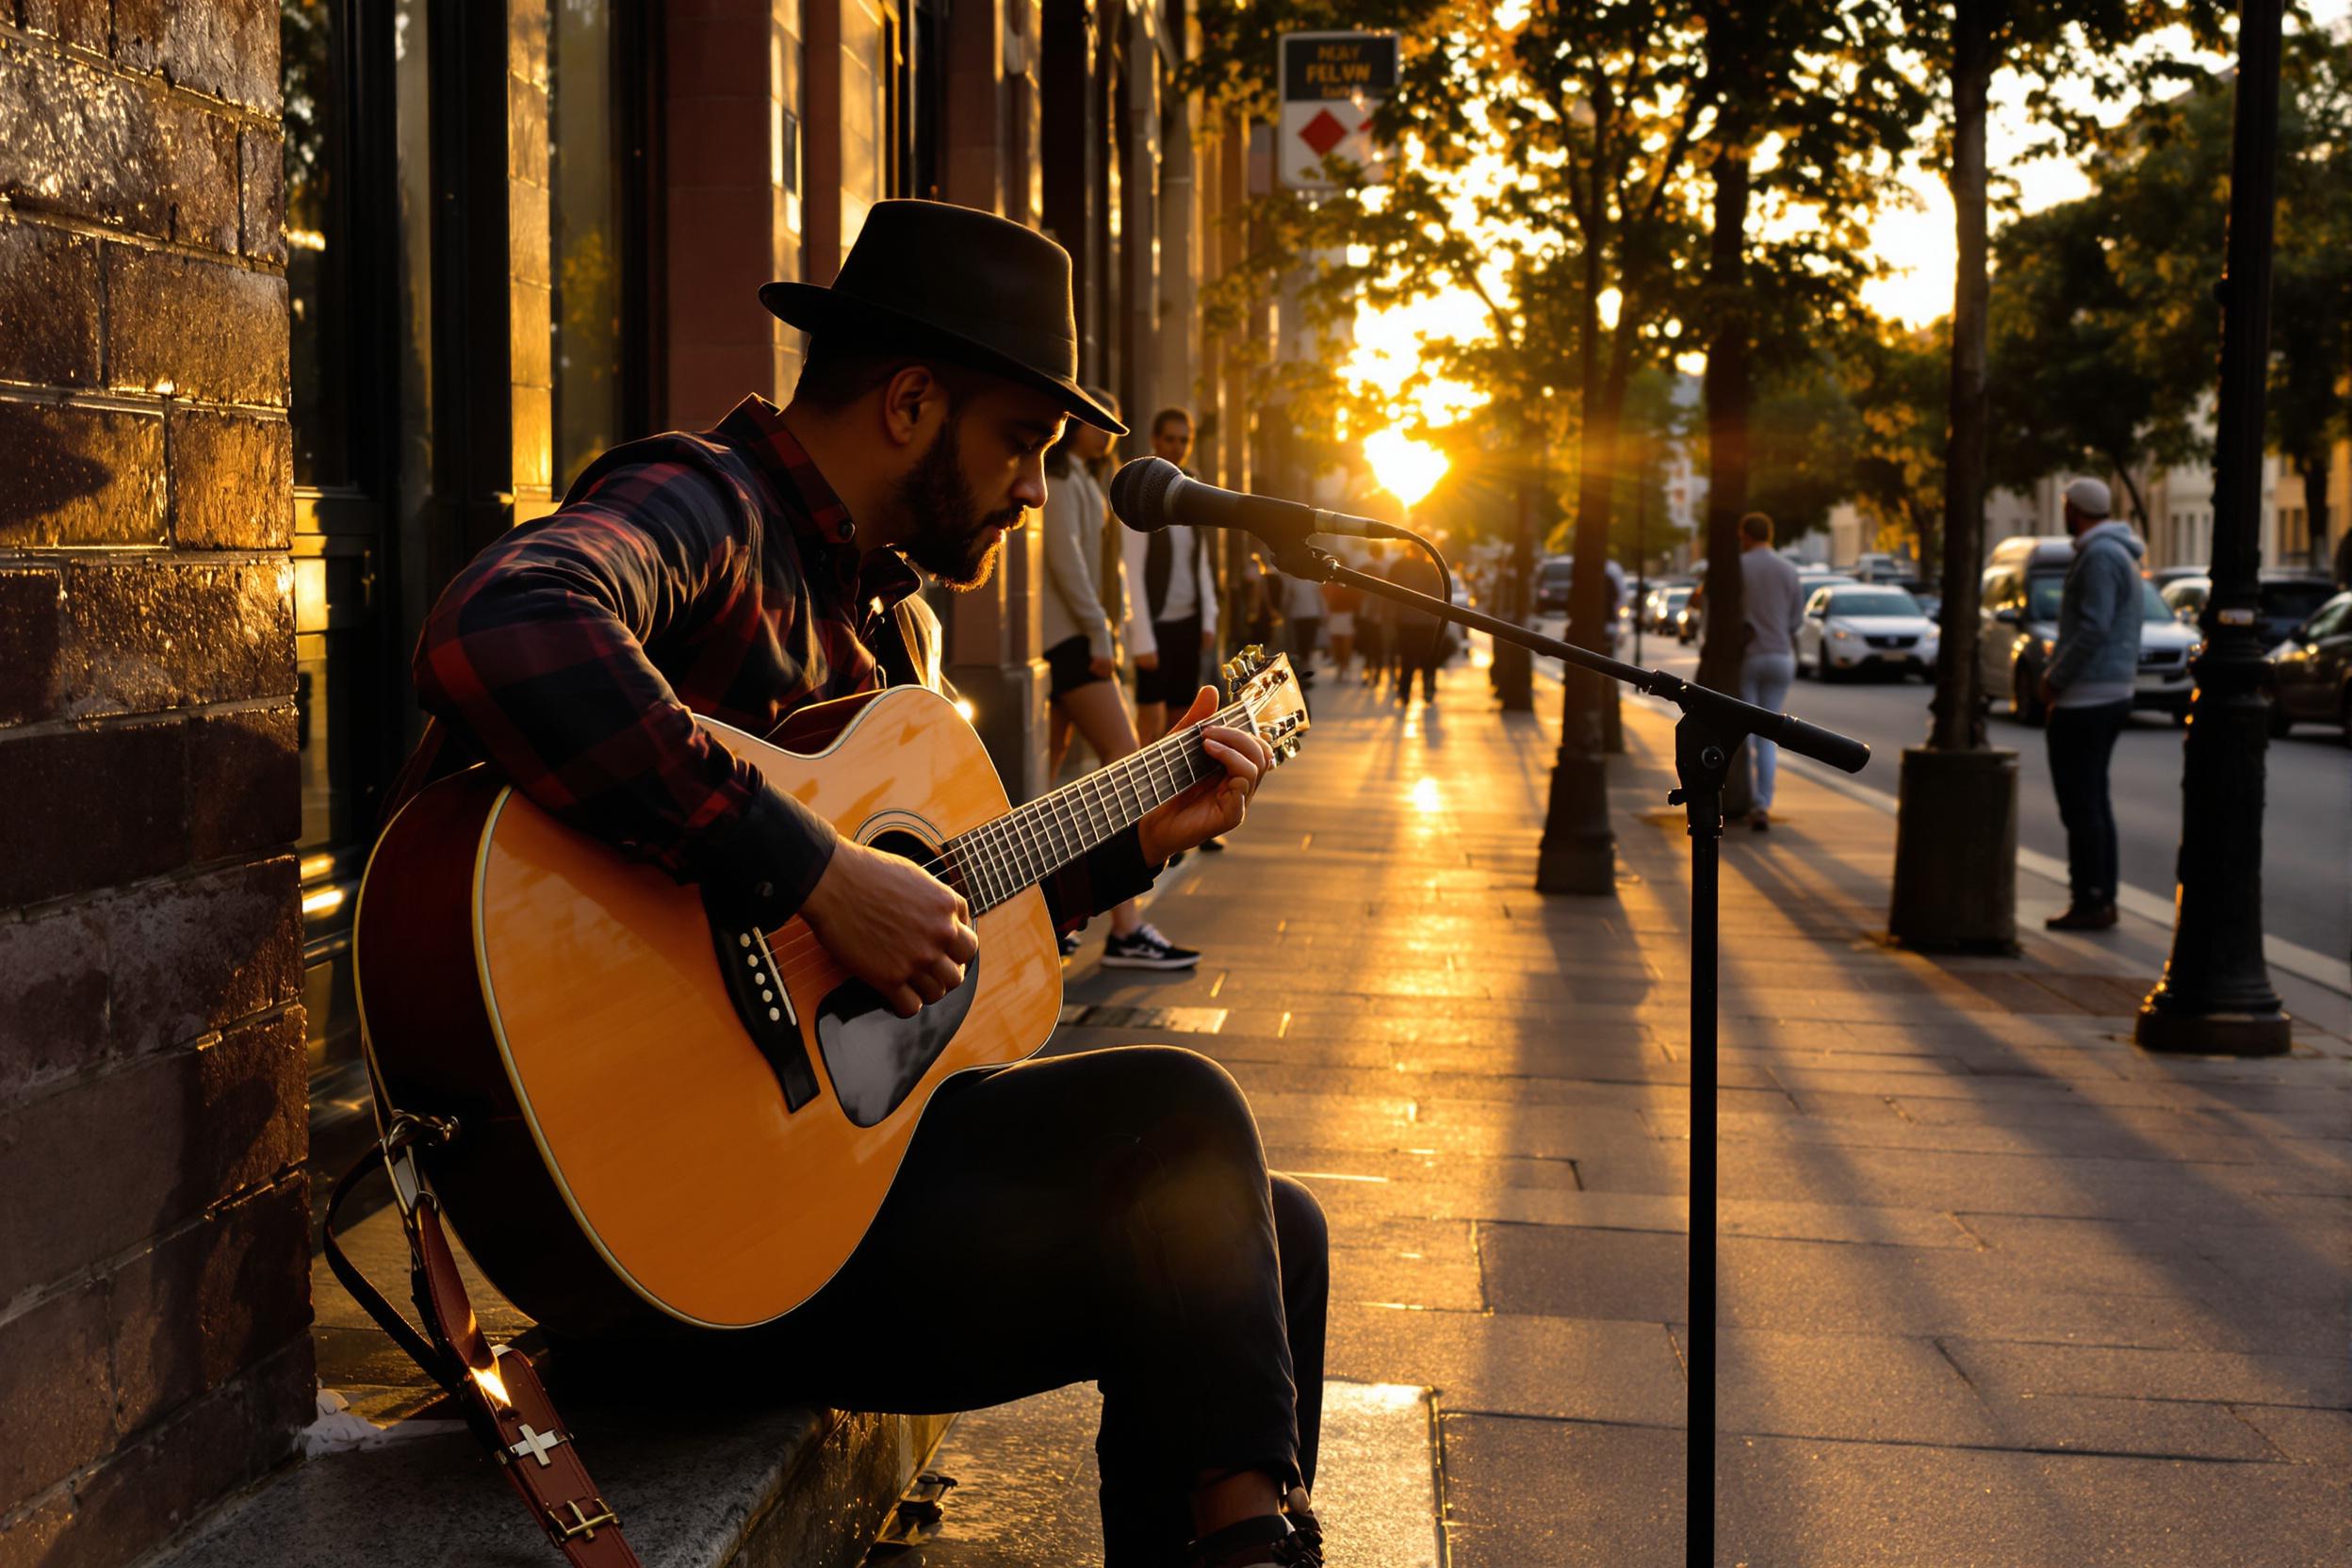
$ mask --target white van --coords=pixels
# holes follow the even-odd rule
[[[2013,714],[2027,724],[2040,724],[2045,716],[2036,695],[2038,680],[2054,643],[2065,576],[2076,557],[2071,537],[2018,536],[2001,541],[1992,550],[1983,579],[1979,645],[1980,671],[1986,691],[1996,698],[2006,692]],[[2197,629],[2178,620],[2148,580],[2143,578],[2140,664],[2132,701],[2135,709],[2164,711],[2184,724],[2193,689],[2188,662],[2203,646]]]

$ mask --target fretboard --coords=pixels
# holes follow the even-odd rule
[[[1197,727],[1182,730],[947,842],[943,860],[960,878],[959,888],[974,914],[1000,905],[1084,855],[1203,778],[1222,774],[1221,765],[1207,758]],[[1237,703],[1210,716],[1206,723],[1245,728],[1248,718]]]

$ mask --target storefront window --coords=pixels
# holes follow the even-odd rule
[[[559,497],[596,454],[622,439],[622,206],[617,176],[616,101],[613,90],[613,0],[556,0],[550,18],[549,82],[553,349],[554,482]]]
[[[329,487],[351,481],[348,404],[350,375],[346,263],[349,248],[342,174],[348,166],[339,61],[348,17],[335,0],[280,0],[285,128],[284,174],[290,320],[291,397],[295,483]]]
[[[890,93],[895,75],[891,16],[871,0],[844,0],[841,23],[841,91],[842,112],[841,162],[841,247],[845,259],[873,204],[890,193]]]

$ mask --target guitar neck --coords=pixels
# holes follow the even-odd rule
[[[1084,855],[1201,780],[1223,772],[1202,748],[1199,727],[1187,727],[946,842],[946,863],[961,874],[961,890],[975,915],[1004,903]],[[1206,723],[1244,728],[1250,723],[1246,706],[1237,702],[1211,715]]]

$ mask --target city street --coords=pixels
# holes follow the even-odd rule
[[[2270,746],[2263,841],[2265,934],[2343,966],[2352,942],[2352,763],[2334,728],[2306,725]],[[2118,743],[2112,773],[2123,883],[2163,905],[2171,904],[2180,821],[2181,732],[2162,715],[2139,715]],[[1838,684],[1802,680],[1792,686],[1787,705],[1795,714],[1869,742],[1874,753],[1870,769],[1846,784],[1895,796],[1903,748],[1923,743],[1933,688],[1915,679]],[[2019,848],[2065,863],[2066,842],[2049,781],[2042,732],[1997,711],[1990,724],[1991,743],[2021,752]],[[1644,636],[1642,663],[1689,678],[1695,673],[1697,652],[1668,638]]]

